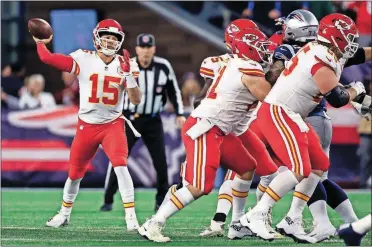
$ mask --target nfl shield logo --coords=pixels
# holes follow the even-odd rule
[[[145,43],[148,43],[150,41],[150,37],[147,35],[146,35],[142,37],[142,41]]]

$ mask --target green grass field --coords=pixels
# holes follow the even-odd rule
[[[60,229],[52,229],[44,226],[46,220],[55,214],[60,206],[62,190],[2,190],[2,207],[1,246],[20,246],[24,245],[51,246],[126,246],[157,245],[144,239],[137,234],[129,234],[125,232],[124,214],[118,196],[112,212],[98,212],[103,196],[103,191],[81,190],[73,209],[70,225]],[[229,240],[225,237],[221,238],[202,238],[197,235],[209,224],[215,211],[216,199],[216,193],[212,193],[192,204],[169,220],[164,231],[173,241],[169,243],[158,245],[181,246],[224,246],[235,245],[239,246],[278,245],[296,245],[289,237],[281,240],[270,242],[265,242],[256,238],[247,238],[243,240]],[[136,195],[136,208],[138,219],[141,224],[153,214],[154,202],[154,191],[138,191]],[[371,193],[365,192],[363,193],[348,193],[359,218],[371,212]],[[288,194],[273,209],[274,223],[280,221],[289,208],[291,198]],[[321,246],[330,245],[337,246],[344,245],[337,237],[317,245]],[[332,222],[337,228],[342,222],[332,210],[328,210]],[[304,219],[308,231],[312,226],[312,220],[306,208]],[[255,205],[254,192],[252,190],[246,207]],[[371,232],[363,239],[363,245],[371,246]]]

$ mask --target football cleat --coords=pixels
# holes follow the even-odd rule
[[[171,241],[169,237],[165,237],[161,232],[164,226],[160,223],[151,218],[152,219],[148,219],[138,230],[138,233],[143,237],[151,241],[160,243],[167,242]]]
[[[273,234],[275,239],[280,239],[285,238],[282,235],[273,229],[272,224],[272,208],[270,208],[268,212],[266,221],[266,225],[269,230],[269,232]]]
[[[316,239],[309,236],[308,237],[306,233],[304,230],[302,218],[302,216],[296,217],[297,218],[292,218],[288,216],[284,217],[286,218],[283,218],[281,222],[280,222],[276,225],[276,229],[280,234],[285,235],[292,238],[295,242],[300,243],[315,243]]]
[[[362,240],[365,235],[366,234],[360,234],[356,232],[355,232],[350,223],[342,225],[340,227],[337,231],[338,236],[342,239],[344,240],[346,246],[360,246]]]
[[[267,222],[268,212],[255,207],[247,213],[240,218],[239,220],[242,225],[248,227],[251,231],[254,234],[258,237],[264,240],[271,241],[275,239],[275,235],[270,230],[267,226]]]
[[[112,211],[112,204],[105,204],[101,206],[100,211],[103,212]]]
[[[46,222],[46,226],[51,227],[57,228],[61,227],[66,226],[69,224],[70,219],[70,215],[64,215],[58,211],[56,215],[51,218]]]
[[[233,240],[240,239],[247,236],[254,236],[254,235],[251,230],[247,227],[242,225],[239,221],[234,221],[236,222],[231,222],[228,233],[228,238]]]
[[[130,215],[126,215],[125,218],[126,223],[127,227],[127,231],[129,232],[133,232],[139,229],[139,225],[135,214],[128,214]]]
[[[217,222],[213,220],[211,220],[211,224],[203,231],[199,234],[200,236],[205,237],[214,237],[212,236],[222,237],[224,234],[224,222]]]
[[[306,236],[308,236],[315,239],[317,241],[314,243],[318,243],[328,239],[336,234],[336,229],[330,222],[326,223],[322,222],[323,223],[318,223],[314,221],[313,224],[313,230]]]

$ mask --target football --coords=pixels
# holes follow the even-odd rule
[[[39,39],[48,39],[53,33],[52,29],[49,23],[46,21],[42,19],[38,18],[33,18],[28,21],[28,29],[31,35]]]

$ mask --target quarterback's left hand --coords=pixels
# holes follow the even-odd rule
[[[123,49],[123,57],[121,56],[119,56],[120,65],[122,70],[123,70],[124,73],[129,73],[130,71],[130,56],[129,52],[125,49]]]
[[[184,116],[178,116],[176,119],[177,124],[179,128],[182,128],[183,124],[185,123],[186,119]]]

